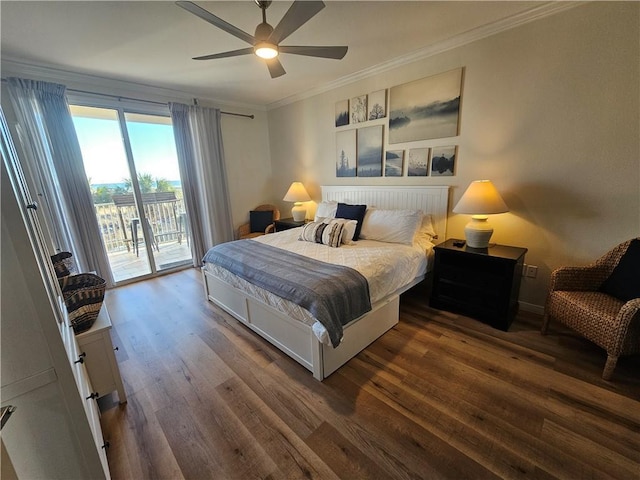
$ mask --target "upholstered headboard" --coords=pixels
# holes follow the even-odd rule
[[[370,207],[389,209],[410,209],[421,210],[432,215],[432,221],[440,242],[444,241],[446,237],[447,218],[448,208],[449,186],[348,186],[322,186],[322,200],[327,201],[335,201],[353,204],[365,204]]]

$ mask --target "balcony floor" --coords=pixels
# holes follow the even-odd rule
[[[151,270],[148,262],[146,245],[142,244],[139,247],[138,257],[133,249],[114,252],[109,252],[108,255],[115,283],[150,274]],[[154,247],[153,252],[158,272],[182,265],[190,265],[192,261],[190,246],[183,240],[181,244],[176,241],[163,242],[159,244],[159,252]]]

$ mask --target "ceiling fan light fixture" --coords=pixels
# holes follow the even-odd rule
[[[278,48],[276,45],[266,42],[260,42],[254,46],[254,51],[256,55],[264,59],[270,59],[274,58],[278,56]]]

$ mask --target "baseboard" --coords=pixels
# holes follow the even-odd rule
[[[525,302],[519,301],[519,306],[521,310],[542,315],[544,314],[544,306],[533,304],[532,304]]]

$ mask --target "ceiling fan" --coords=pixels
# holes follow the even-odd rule
[[[348,46],[284,46],[279,44],[323,9],[325,5],[322,1],[295,0],[275,28],[266,22],[266,10],[272,2],[271,0],[254,0],[262,11],[262,22],[257,27],[253,36],[216,16],[192,2],[188,1],[177,1],[176,4],[184,9],[219,28],[252,45],[251,47],[209,55],[194,57],[194,60],[206,60],[245,55],[253,53],[265,60],[272,78],[276,78],[286,74],[285,70],[277,57],[280,53],[284,53],[334,59],[341,59],[347,54]]]

